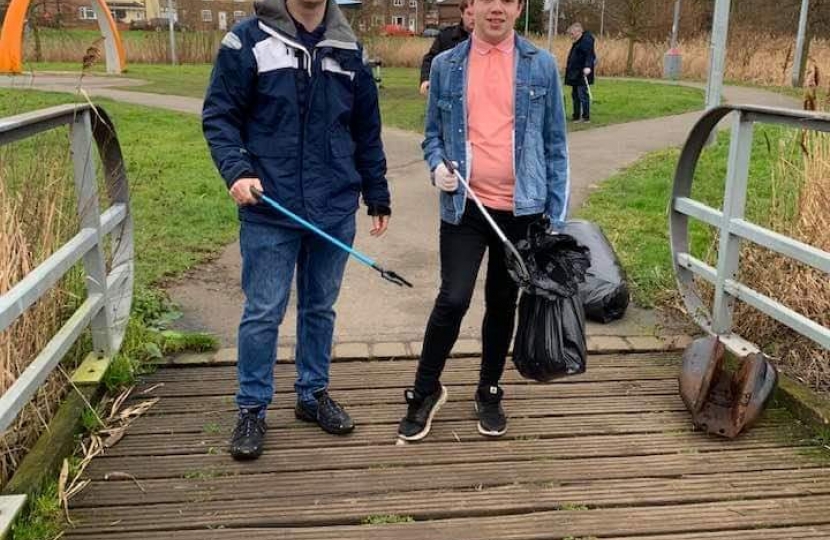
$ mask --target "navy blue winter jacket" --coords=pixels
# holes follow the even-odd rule
[[[256,16],[240,22],[224,37],[213,69],[202,112],[203,130],[219,172],[229,187],[240,177],[256,177],[262,180],[264,192],[296,213],[323,227],[336,223],[357,210],[361,193],[370,214],[388,213],[390,198],[386,177],[386,161],[381,139],[381,127],[377,88],[371,72],[362,62],[362,50],[334,0],[329,0],[325,20],[326,34],[313,51],[306,50],[298,41],[296,28],[285,7],[284,0],[264,0],[255,3]],[[288,224],[286,219],[263,205],[240,207],[240,220]],[[307,70],[311,78],[306,119],[300,118],[295,71],[299,69]]]
[[[585,78],[583,74],[583,69],[587,67],[591,69],[591,73],[587,76],[588,84],[594,84],[594,71],[596,62],[595,43],[593,35],[586,30],[579,39],[573,43],[568,55],[565,72],[565,84],[572,86],[585,86]]]

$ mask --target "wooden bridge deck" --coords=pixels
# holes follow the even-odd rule
[[[414,360],[337,362],[332,369],[332,395],[347,406],[359,425],[350,437],[335,437],[293,419],[292,365],[277,366],[277,397],[270,413],[266,453],[255,463],[236,463],[226,453],[227,437],[234,420],[235,367],[231,366],[164,368],[146,378],[143,388],[161,400],[131,427],[128,435],[87,469],[93,483],[70,503],[74,527],[63,538],[75,540],[192,540],[325,539],[466,540],[525,539],[740,540],[830,539],[830,461],[784,411],[771,409],[761,424],[737,440],[729,441],[694,432],[677,391],[678,357],[671,354],[591,356],[587,374],[548,385],[528,383],[510,368],[505,378],[509,432],[502,440],[485,440],[476,433],[472,400],[477,373],[477,359],[452,359],[444,378],[451,399],[439,413],[431,436],[423,443],[395,446],[396,423],[404,411],[402,389],[412,381]],[[112,472],[127,473],[136,479],[103,480]]]

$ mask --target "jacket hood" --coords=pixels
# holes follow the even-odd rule
[[[330,44],[352,49],[357,49],[357,39],[348,22],[337,5],[335,0],[327,0],[326,14],[323,22],[326,28],[323,40],[330,42],[336,42]],[[285,0],[256,0],[254,4],[255,13],[260,21],[270,27],[295,39],[298,37],[295,25],[286,7]]]

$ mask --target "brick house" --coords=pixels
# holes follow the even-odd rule
[[[40,26],[71,28],[96,28],[98,24],[96,15],[93,9],[91,0],[32,0],[30,7],[30,13],[37,21]],[[144,21],[146,17],[146,10],[144,0],[108,0],[107,3],[112,13],[114,18],[121,28],[128,28],[130,23]],[[4,13],[5,8],[0,6],[0,14]],[[0,0],[7,6],[8,1]]]
[[[40,26],[67,28],[97,28],[98,24],[96,14],[93,8],[91,0],[32,0],[29,8],[31,16],[35,18]],[[128,28],[130,23],[144,21],[146,17],[146,10],[144,0],[108,0],[107,3],[117,24],[122,28]],[[8,0],[0,0],[0,16],[4,15]]]
[[[441,2],[434,0],[364,0],[362,5],[357,11],[353,18],[353,25],[356,31],[363,33],[378,33],[387,25],[395,25],[409,30],[420,36],[426,28],[441,28],[460,22],[460,14],[458,10],[459,0],[445,0]]]
[[[459,0],[445,0],[441,2],[434,0],[364,0],[359,7],[342,7],[344,12],[358,33],[378,33],[388,25],[398,26],[419,35],[427,28],[442,28],[456,23],[461,19],[457,8]],[[175,12],[174,20],[192,30],[227,30],[236,22],[253,14],[253,0],[173,0],[173,8]],[[33,12],[41,26],[96,28],[97,20],[90,0],[32,0]],[[107,0],[116,20],[122,28],[146,24],[163,25],[168,16],[168,0]],[[4,12],[10,0],[0,0],[0,15]]]
[[[196,30],[228,30],[238,21],[253,14],[253,2],[249,0],[178,0],[179,7],[178,11],[179,19],[186,27]]]

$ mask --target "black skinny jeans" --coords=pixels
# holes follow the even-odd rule
[[[462,220],[457,226],[441,221],[440,232],[441,286],[428,322],[416,377],[415,390],[422,395],[430,394],[438,388],[441,374],[449,354],[458,337],[462,320],[470,304],[477,276],[485,251],[489,249],[485,289],[485,314],[482,327],[483,347],[479,386],[497,385],[503,373],[510,342],[513,336],[518,288],[508,273],[502,243],[472,201],[468,201]],[[525,237],[528,226],[541,215],[515,216],[509,211],[490,210],[490,214],[509,239],[514,242]]]

